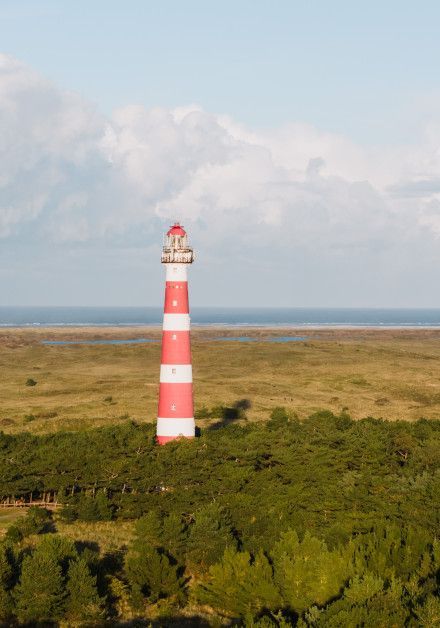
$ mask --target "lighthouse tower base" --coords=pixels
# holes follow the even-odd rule
[[[194,419],[183,419],[159,418],[157,420],[157,437],[156,437],[158,444],[162,445],[179,438],[194,438],[195,434],[195,423]]]

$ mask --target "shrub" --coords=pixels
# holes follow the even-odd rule
[[[15,524],[9,527],[6,533],[6,538],[13,543],[19,543],[23,538],[32,534],[39,534],[48,531],[52,518],[52,514],[47,510],[43,508],[33,506],[28,509],[25,517],[23,518]]]
[[[31,378],[28,378],[26,382],[26,386],[30,386],[31,387],[37,385],[37,381]]]
[[[64,504],[60,512],[60,517],[63,521],[67,523],[71,523],[77,519],[78,518],[78,514],[77,509],[74,505],[70,504]]]
[[[79,499],[76,510],[78,518],[84,521],[102,521],[111,520],[113,517],[113,510],[112,506],[103,492],[99,492],[95,497],[83,494]]]
[[[197,420],[201,420],[210,418],[211,414],[209,410],[206,406],[202,406],[201,408],[196,409],[195,414],[195,419]]]
[[[275,407],[272,411],[270,415],[270,417],[271,421],[279,423],[286,422],[287,422],[289,418],[286,409],[283,407]]]
[[[8,528],[6,532],[5,537],[7,540],[13,543],[17,543],[21,542],[23,538],[23,534],[19,527],[17,525],[13,525]]]
[[[25,518],[20,521],[18,525],[24,536],[43,533],[47,530],[52,519],[52,513],[46,509],[34,506],[31,506],[28,510]]]

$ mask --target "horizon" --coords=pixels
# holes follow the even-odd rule
[[[390,307],[376,306],[372,307],[368,306],[290,306],[236,306],[214,305],[204,306],[206,305],[195,305],[190,309],[204,309],[215,310],[219,309],[230,310],[372,310],[370,311],[381,310],[392,311],[419,310],[423,311],[432,310],[436,310],[440,311],[440,307]],[[163,314],[163,304],[149,305],[79,305],[53,305],[49,304],[41,305],[0,305],[0,309],[30,309],[34,308],[43,309],[142,309],[158,309]]]

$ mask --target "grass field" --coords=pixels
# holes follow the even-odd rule
[[[26,509],[22,508],[9,508],[0,508],[0,540],[8,528],[12,525],[20,518],[26,515]]]
[[[369,415],[393,420],[440,417],[440,330],[274,330],[260,329],[232,330],[198,329],[193,332],[193,359],[196,409],[248,399],[252,405],[247,414],[249,420],[266,419],[274,406],[284,406],[303,417],[318,409],[347,410],[355,419]],[[153,421],[156,414],[158,373],[160,361],[160,343],[104,346],[100,345],[43,346],[41,339],[160,338],[160,330],[145,328],[121,329],[72,329],[0,330],[0,429],[7,433],[28,430],[37,433],[112,424],[132,418],[138,421]],[[283,344],[263,341],[268,335],[308,335],[308,341]],[[213,341],[215,337],[245,334],[256,337],[259,341],[250,343]],[[28,379],[36,381],[34,386],[25,385]]]

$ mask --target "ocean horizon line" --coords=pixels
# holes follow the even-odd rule
[[[317,328],[358,328],[362,327],[379,328],[440,328],[440,308],[353,308],[263,307],[234,307],[194,306],[191,311],[191,320],[194,327],[280,327]],[[157,327],[162,325],[163,307],[155,306],[73,306],[42,306],[0,306],[0,328],[15,327],[31,328],[36,327]]]

